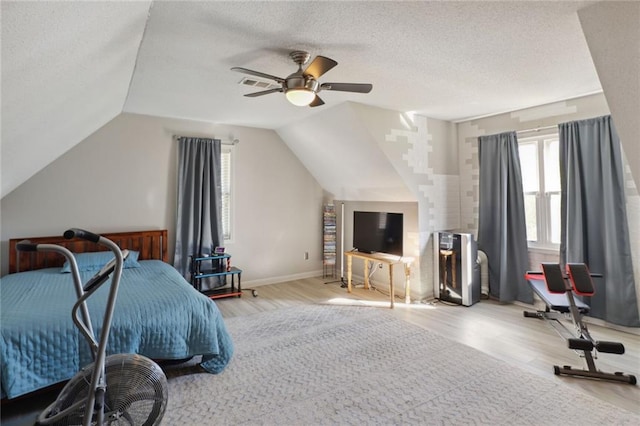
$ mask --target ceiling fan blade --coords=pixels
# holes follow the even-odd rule
[[[271,89],[263,91],[246,94],[243,96],[250,97],[256,97],[273,93],[277,92],[281,92],[285,91],[281,88],[274,88],[276,89]]]
[[[337,62],[329,58],[322,56],[316,56],[316,58],[310,63],[306,69],[303,74],[313,76],[317,80],[320,76],[324,74],[330,70],[338,64]]]
[[[313,107],[320,106],[324,104],[324,102],[317,94],[315,98],[309,105],[311,107]]]
[[[279,83],[284,83],[285,80],[282,78],[264,73],[247,69],[246,68],[238,67],[232,67],[231,70],[251,75],[264,78],[273,80]]]
[[[340,91],[362,93],[369,93],[372,89],[372,84],[343,83],[324,83],[320,86],[322,90],[327,90]]]

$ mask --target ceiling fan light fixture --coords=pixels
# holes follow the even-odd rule
[[[329,83],[319,84],[318,79],[338,64],[335,60],[322,56],[318,56],[303,70],[302,66],[306,64],[309,58],[308,52],[300,51],[290,52],[290,57],[298,66],[298,70],[284,78],[240,67],[234,67],[230,70],[274,81],[281,86],[257,92],[245,94],[246,97],[256,97],[278,92],[283,93],[292,105],[316,107],[324,105],[324,101],[317,95],[321,90],[360,93],[369,93],[372,89],[372,84],[338,83]]]
[[[299,106],[308,106],[314,100],[316,96],[315,92],[312,91],[305,88],[299,89],[288,89],[285,94],[288,101],[294,105]]]

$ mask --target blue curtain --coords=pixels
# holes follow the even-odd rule
[[[221,141],[216,139],[209,139],[181,137],[178,141],[179,162],[178,167],[178,195],[175,254],[174,266],[189,280],[190,256],[196,254],[210,254],[214,247],[223,245],[221,198]]]
[[[561,261],[586,263],[592,273],[602,273],[603,277],[594,279],[595,296],[583,298],[591,306],[590,315],[617,324],[627,326],[640,326],[629,236],[624,189],[623,166],[620,142],[610,115],[591,119],[559,124],[560,144],[561,192]]]
[[[478,247],[487,255],[489,268],[489,291],[491,296],[502,302],[520,301],[533,304],[533,294],[524,277],[528,267],[528,253],[523,188],[516,132],[509,132],[495,135],[478,137],[479,167],[479,214]]]

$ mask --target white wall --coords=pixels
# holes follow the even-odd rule
[[[243,284],[253,285],[321,274],[321,251],[322,189],[274,131],[122,113],[1,200],[2,274],[6,273],[8,266],[7,239],[32,236],[60,235],[68,227],[82,227],[98,232],[107,232],[150,229],[169,229],[169,253],[173,254],[175,231],[177,142],[173,135],[213,137],[225,140],[239,139],[234,148],[234,211],[233,222],[234,240],[226,246],[233,257],[232,262],[243,270]],[[304,260],[304,251],[309,251],[310,259]]]
[[[415,279],[412,279],[412,294],[421,300],[433,297],[433,233],[436,231],[458,229],[460,222],[460,192],[458,172],[456,134],[456,125],[450,122],[362,105],[354,104],[354,110],[358,112],[361,121],[366,124],[373,141],[386,156],[388,160],[414,196],[418,206],[418,245],[419,261],[414,269]]]
[[[359,111],[362,105],[351,102],[345,102],[319,111],[310,117],[277,130],[279,135],[313,175],[326,191],[342,199],[367,201],[371,200],[396,202],[415,201],[415,195],[410,191],[396,169],[378,145],[377,136],[384,140],[384,130],[372,133],[367,120],[363,120]],[[374,107],[370,107],[366,116],[383,115],[386,123],[390,117],[399,117],[399,113]]]
[[[601,1],[586,7],[578,11],[578,17],[609,106],[617,130],[627,155],[636,186],[640,186],[640,21],[640,1]]]
[[[295,133],[292,127],[279,131],[292,150],[307,159],[306,164],[315,162],[319,155],[309,155],[308,146],[311,142],[317,146],[333,146],[328,155],[342,158],[336,167],[308,167],[320,182],[333,182],[325,188],[327,201],[344,200],[351,203],[362,202],[372,202],[391,207],[368,208],[374,211],[385,211],[404,202],[418,209],[417,213],[405,216],[405,224],[409,218],[416,217],[410,226],[417,233],[410,236],[418,246],[410,248],[416,260],[412,273],[412,298],[425,299],[433,296],[433,262],[431,237],[434,231],[459,228],[460,204],[456,137],[456,127],[453,123],[355,103],[347,103],[332,109],[331,114],[319,114],[323,119],[339,114],[340,120],[322,120],[322,127],[331,130],[332,137],[327,137],[327,132],[311,131],[306,133],[296,127]],[[349,187],[355,182],[361,182],[363,186]],[[385,167],[379,167],[380,158],[384,159]],[[359,149],[352,151],[354,142]],[[322,135],[318,140],[310,136]],[[331,154],[332,150],[340,154]],[[341,141],[336,146],[335,140]],[[358,180],[352,177],[357,174]]]

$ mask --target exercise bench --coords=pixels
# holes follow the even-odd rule
[[[597,352],[617,354],[624,354],[625,350],[623,344],[618,342],[598,341],[592,338],[586,325],[582,320],[582,316],[589,313],[590,306],[575,298],[574,294],[581,296],[592,296],[595,291],[591,277],[602,276],[598,274],[591,274],[584,263],[567,263],[565,276],[559,264],[549,263],[542,263],[542,272],[527,272],[525,276],[534,291],[546,305],[545,310],[533,312],[525,311],[524,316],[530,318],[538,318],[547,321],[567,342],[568,348],[582,353],[587,365],[587,369],[575,369],[569,366],[554,366],[554,374],[559,375],[565,375],[600,379],[636,384],[636,377],[619,372],[607,373],[597,370],[595,363]],[[569,315],[576,331],[572,331],[560,321]]]

